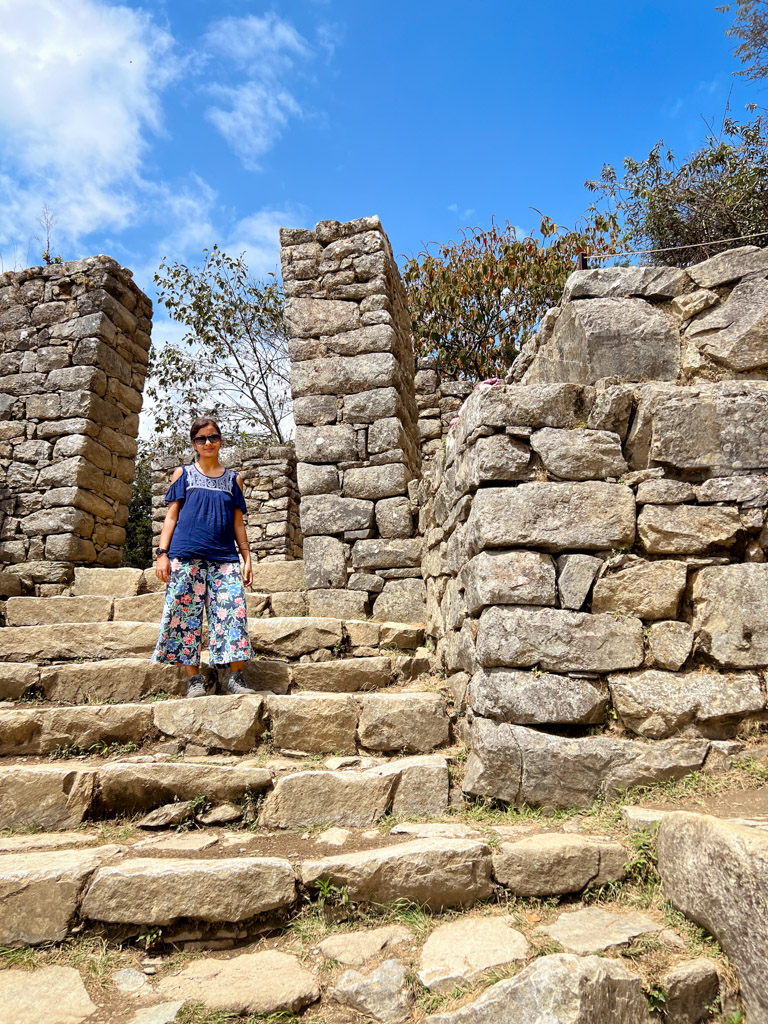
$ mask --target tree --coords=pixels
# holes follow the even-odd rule
[[[649,253],[648,262],[684,267],[696,263],[728,248],[743,245],[747,241],[723,241],[751,236],[754,244],[767,244],[768,237],[768,121],[761,115],[743,125],[726,116],[719,135],[710,130],[703,146],[678,165],[671,150],[663,150],[663,140],[655,145],[646,159],[638,161],[628,157],[623,161],[623,178],[609,165],[604,165],[600,179],[586,182],[586,187],[600,194],[608,210],[622,219],[624,248],[637,250],[674,248],[678,251]]]
[[[124,566],[144,569],[152,565],[152,504],[151,481],[151,462],[152,454],[146,442],[140,442],[135,464],[135,474],[132,494],[129,506],[129,514],[126,526],[126,537],[123,547],[122,562]]]
[[[758,80],[768,76],[768,0],[736,0],[736,2],[723,5],[715,9],[728,15],[735,6],[736,10],[733,24],[724,32],[730,38],[741,41],[734,51],[734,55],[746,67],[734,73],[752,80]]]
[[[281,444],[287,439],[285,419],[291,408],[283,294],[277,281],[260,282],[251,277],[243,255],[233,259],[215,245],[205,250],[202,264],[196,267],[162,261],[155,280],[160,298],[174,320],[186,328],[180,343],[167,342],[151,348],[147,393],[153,401],[156,428],[160,435],[177,434],[179,421],[185,423],[198,415],[209,415],[218,420],[229,439],[244,443],[272,441]]]
[[[519,239],[514,226],[464,229],[459,241],[427,248],[404,263],[403,274],[410,308],[414,346],[419,355],[437,357],[439,365],[466,378],[479,379],[503,373],[535,330],[545,311],[557,302],[579,252],[593,252],[615,246],[617,239],[617,222],[614,214],[593,211],[581,226],[567,231],[543,215],[538,232]]]

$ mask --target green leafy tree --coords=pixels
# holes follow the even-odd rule
[[[727,15],[735,9],[734,23],[726,30],[726,37],[740,41],[733,53],[745,67],[735,74],[754,80],[759,80],[768,76],[768,0],[736,0],[736,2],[719,6],[715,9]]]
[[[126,537],[123,547],[122,565],[144,569],[152,565],[152,516],[151,463],[152,453],[146,442],[140,442],[135,465],[135,472],[132,495],[129,505],[129,514],[126,526]]]
[[[625,157],[622,176],[610,165],[604,165],[600,179],[586,182],[587,188],[599,194],[606,208],[622,220],[624,248],[637,250],[674,248],[678,251],[653,253],[647,258],[653,263],[685,267],[746,241],[724,241],[753,235],[753,244],[768,244],[768,138],[766,117],[761,115],[745,125],[725,117],[720,134],[710,133],[700,149],[678,164],[671,150],[665,150],[660,140],[643,161]]]
[[[233,259],[216,246],[204,251],[203,263],[192,267],[163,260],[155,277],[159,297],[172,319],[186,328],[181,341],[151,346],[147,392],[152,402],[156,428],[161,439],[179,434],[179,423],[187,424],[193,417],[206,414],[217,419],[230,440],[246,443],[270,441],[281,443],[287,439],[285,419],[291,408],[283,293],[277,281],[260,282],[251,277],[243,255]]]
[[[410,309],[414,346],[419,355],[436,357],[441,368],[472,380],[501,374],[536,330],[544,311],[557,303],[579,252],[589,253],[615,246],[619,234],[615,214],[592,211],[590,217],[570,231],[558,226],[550,218],[542,216],[538,232],[519,238],[513,225],[464,229],[459,241],[430,247],[404,262],[403,273]]]

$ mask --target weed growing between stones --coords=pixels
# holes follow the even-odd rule
[[[134,960],[131,952],[110,944],[100,936],[68,937],[60,944],[49,943],[37,946],[0,947],[0,968],[30,970],[56,965],[78,968],[84,975],[84,980],[104,989],[109,983],[111,975],[117,969],[128,965]]]
[[[54,751],[48,755],[50,760],[78,758],[82,758],[91,755],[105,758],[113,756],[120,756],[136,752],[139,748],[137,744],[132,741],[128,741],[122,744],[117,742],[109,743],[102,741],[85,748],[77,744],[63,745],[57,745]]]

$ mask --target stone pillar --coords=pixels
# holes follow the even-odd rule
[[[0,482],[0,561],[39,586],[60,586],[71,580],[73,565],[117,566],[120,562],[133,480],[139,418],[150,343],[152,304],[133,282],[131,273],[106,256],[0,274]]]
[[[414,383],[414,362],[406,297],[387,237],[376,216],[345,223],[320,222],[314,230],[282,230],[281,241],[292,379],[305,569],[311,614],[362,616],[373,606],[374,617],[394,618],[397,601],[409,603],[408,618],[416,605],[417,618],[423,619],[423,584],[420,567],[420,542],[415,535],[408,485],[421,474]]]

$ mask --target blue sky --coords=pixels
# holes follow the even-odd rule
[[[488,225],[492,216],[529,229],[536,224],[533,206],[570,225],[591,201],[582,182],[628,154],[641,158],[661,136],[681,156],[701,142],[704,116],[719,123],[732,86],[732,109],[740,117],[747,99],[765,100],[753,86],[733,77],[732,45],[722,33],[729,20],[714,10],[714,0],[550,0],[549,4],[503,0],[296,0],[269,5],[251,0],[157,0],[146,4],[100,0],[0,0],[0,256],[5,270],[39,262],[39,213],[46,202],[57,219],[52,244],[66,259],[103,252],[132,268],[140,285],[152,295],[152,274],[162,256],[191,262],[213,241],[232,253],[245,249],[254,272],[265,273],[277,266],[277,228],[379,213],[396,253],[417,252],[425,240],[448,241],[465,224]],[[156,339],[175,333],[157,314]]]

